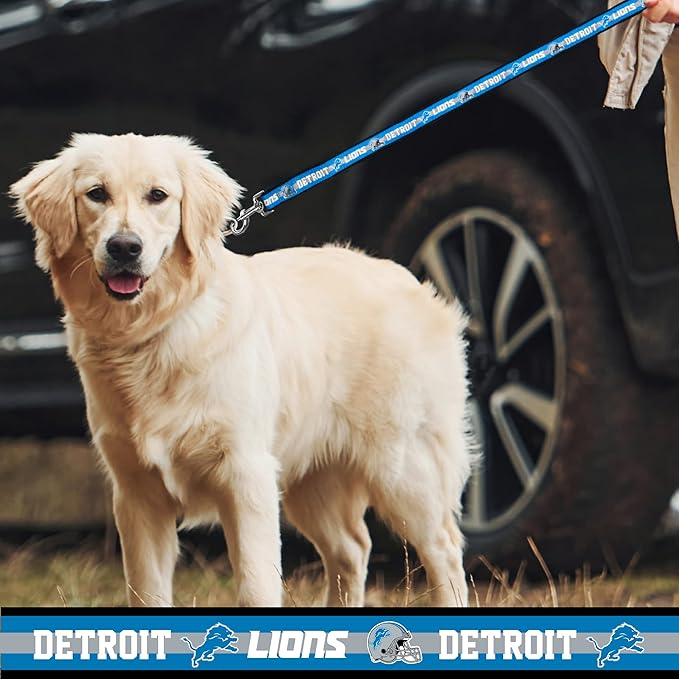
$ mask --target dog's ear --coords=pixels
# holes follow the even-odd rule
[[[57,258],[63,257],[69,250],[77,233],[77,221],[74,191],[74,174],[66,153],[62,152],[59,156],[39,163],[25,176],[10,187],[10,196],[14,199],[18,214],[36,229],[36,236],[42,255],[38,254],[39,263],[44,269],[47,265],[48,252]]]
[[[226,220],[239,205],[239,201],[243,188],[215,163],[207,158],[209,153],[187,140],[181,139],[181,151],[180,168],[183,186],[183,194],[181,206],[181,225],[182,235],[190,253],[194,258],[199,255],[203,246],[208,240],[219,238]]]

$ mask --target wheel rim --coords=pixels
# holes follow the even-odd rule
[[[561,312],[545,260],[524,229],[506,215],[492,209],[475,207],[452,214],[433,229],[414,256],[409,268],[421,279],[428,278],[449,298],[457,297],[469,315],[467,334],[471,392],[470,407],[471,424],[483,456],[482,461],[471,477],[463,498],[463,529],[469,534],[487,534],[509,525],[537,496],[541,482],[552,461],[563,409],[566,362],[566,346]]]

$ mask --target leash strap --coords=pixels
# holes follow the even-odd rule
[[[253,197],[253,205],[241,211],[238,217],[227,220],[224,235],[240,235],[247,229],[251,216],[255,214],[266,216],[277,207],[401,139],[475,99],[518,77],[558,55],[641,13],[645,8],[645,0],[626,0],[569,32],[518,59],[503,66],[398,123],[336,155],[325,162],[301,173],[284,183],[266,192],[261,191]]]

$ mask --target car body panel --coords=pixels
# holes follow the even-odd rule
[[[74,131],[188,134],[213,152],[213,158],[252,193],[270,188],[451,91],[496,65],[511,61],[605,8],[603,1],[445,0],[397,2],[393,0],[245,0],[241,2],[137,0],[9,4],[0,10],[0,129],[3,141],[0,180],[6,188],[34,162],[54,155]],[[380,251],[392,219],[419,179],[434,166],[469,149],[503,147],[534,156],[585,205],[596,227],[596,238],[637,362],[649,372],[670,376],[679,373],[679,323],[674,320],[679,279],[679,257],[664,165],[661,73],[657,74],[634,113],[603,109],[606,78],[593,40],[459,111],[273,212],[266,220],[255,219],[248,233],[227,245],[244,253],[340,238]],[[53,300],[48,277],[33,264],[31,229],[18,221],[4,191],[0,199],[0,412],[48,406],[50,393],[59,395],[59,404],[82,403],[76,374],[64,354],[59,305]],[[25,24],[12,25],[6,14],[37,4],[43,13]]]

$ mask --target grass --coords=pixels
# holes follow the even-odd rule
[[[0,526],[24,525],[57,526],[78,525],[85,516],[94,524],[108,526],[109,540],[88,542],[77,549],[58,549],[62,536],[31,540],[21,547],[0,543],[0,606],[126,606],[126,589],[119,555],[113,548],[110,497],[89,445],[81,441],[69,440],[41,442],[29,439],[0,440]],[[551,572],[534,543],[529,545],[543,575],[539,583],[526,578],[526,563],[512,573],[482,558],[470,581],[469,602],[470,607],[542,607],[679,606],[679,574],[678,564],[669,562],[673,555],[654,566],[633,564],[623,573],[592,572],[586,565],[574,576],[567,578]],[[175,606],[234,606],[236,599],[227,557],[209,558],[189,546],[175,573]],[[390,569],[376,557],[370,570],[367,597],[368,606],[427,606],[430,600],[419,567],[412,562],[413,555],[406,550]],[[320,563],[314,561],[287,573],[284,580],[285,602],[288,606],[323,606]],[[332,584],[337,593],[335,605],[342,606],[342,582]],[[669,555],[676,554],[676,534],[669,546]]]
[[[111,515],[110,493],[102,472],[97,466],[95,453],[86,442],[74,439],[57,439],[46,441],[26,439],[0,439],[0,526],[24,525],[59,526],[79,525],[86,516],[91,523],[105,523]]]
[[[45,553],[39,543],[19,548],[0,548],[0,605],[38,607],[80,606],[93,607],[126,605],[126,591],[119,555],[107,556],[104,546],[94,544],[83,548]],[[529,582],[525,576],[525,563],[514,573],[509,573],[482,559],[485,572],[470,577],[469,602],[470,607],[598,607],[627,606],[634,607],[679,606],[679,576],[646,570],[638,573],[629,572],[617,578],[604,572],[592,574],[586,566],[572,577],[545,577],[545,582]],[[226,556],[209,560],[194,552],[190,559],[181,559],[175,577],[175,607],[227,607],[236,605],[234,586]],[[428,605],[429,595],[423,583],[421,567],[408,565],[400,582],[387,583],[383,572],[373,567],[368,585],[366,606],[420,607]],[[299,567],[284,580],[285,606],[323,606],[320,563],[313,562]],[[337,607],[342,605],[342,587],[337,582]],[[140,593],[151,604],[158,604],[151,595]]]

